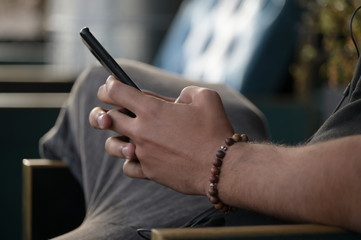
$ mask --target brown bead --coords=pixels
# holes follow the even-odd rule
[[[209,200],[212,204],[216,204],[220,202],[219,198],[216,196],[209,196]]]
[[[215,167],[220,168],[221,167],[223,162],[222,159],[216,158],[215,160],[214,158],[213,164]]]
[[[220,203],[214,204],[214,206],[215,208],[220,210],[223,209],[224,204],[222,202],[218,202]]]
[[[220,174],[220,169],[217,167],[213,166],[211,169],[211,174],[217,176]]]
[[[226,138],[225,140],[225,144],[228,146],[232,146],[235,142],[232,138]]]
[[[218,183],[219,179],[217,176],[212,175],[209,179],[210,182],[213,183]]]
[[[208,191],[209,195],[212,196],[217,196],[218,194],[218,190],[214,188],[210,188]]]
[[[236,142],[242,141],[241,140],[241,135],[237,134],[233,134],[232,139]]]
[[[242,134],[241,137],[241,141],[244,142],[248,142],[249,140],[248,136],[246,134]]]
[[[216,157],[219,158],[223,159],[225,155],[225,152],[221,150],[218,150],[216,153]]]

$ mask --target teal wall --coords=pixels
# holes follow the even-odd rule
[[[0,108],[0,123],[1,133],[0,137],[1,155],[0,159],[1,163],[0,184],[1,193],[0,204],[2,211],[0,215],[0,239],[22,239],[22,158],[38,158],[38,140],[54,123],[59,112],[59,109],[47,108],[37,109],[39,108]]]
[[[270,98],[252,98],[251,100],[263,113],[268,123],[271,141],[274,143],[292,145],[296,145],[304,142],[314,134],[322,123],[322,115],[320,111],[319,102],[312,100],[303,100],[297,99],[291,96],[284,96],[286,97]]]

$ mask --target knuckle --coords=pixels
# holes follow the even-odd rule
[[[219,97],[219,95],[216,91],[206,88],[200,88],[199,90],[199,94],[200,94],[206,97]]]
[[[144,129],[143,125],[139,124],[134,124],[134,126],[132,130],[133,137],[134,136],[135,136],[136,142],[139,143],[143,143],[147,141],[146,136],[146,129]]]
[[[201,100],[204,101],[211,102],[212,104],[219,105],[222,101],[220,95],[216,91],[209,89],[204,88],[200,90],[199,95]]]
[[[194,91],[194,89],[200,88],[192,85],[190,86],[185,86],[187,87],[183,88],[182,93],[187,93],[193,91]]]
[[[145,119],[150,120],[156,120],[157,118],[161,112],[163,107],[163,102],[157,101],[153,100],[155,99],[150,98],[146,105],[140,107],[141,114]]]

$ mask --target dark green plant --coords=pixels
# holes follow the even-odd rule
[[[300,33],[300,45],[298,57],[296,64],[292,68],[292,73],[295,79],[296,87],[300,93],[308,92],[312,89],[325,85],[332,87],[346,86],[352,77],[357,59],[356,49],[351,39],[349,29],[349,21],[353,12],[361,3],[359,0],[300,0],[300,4],[304,9]],[[353,24],[353,32],[357,43],[361,46],[361,9],[354,19]]]

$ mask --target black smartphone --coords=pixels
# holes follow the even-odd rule
[[[140,90],[139,88],[131,79],[119,65],[114,59],[105,49],[90,31],[88,27],[85,27],[80,30],[80,35],[84,43],[92,53],[106,69],[120,81],[137,89]]]

